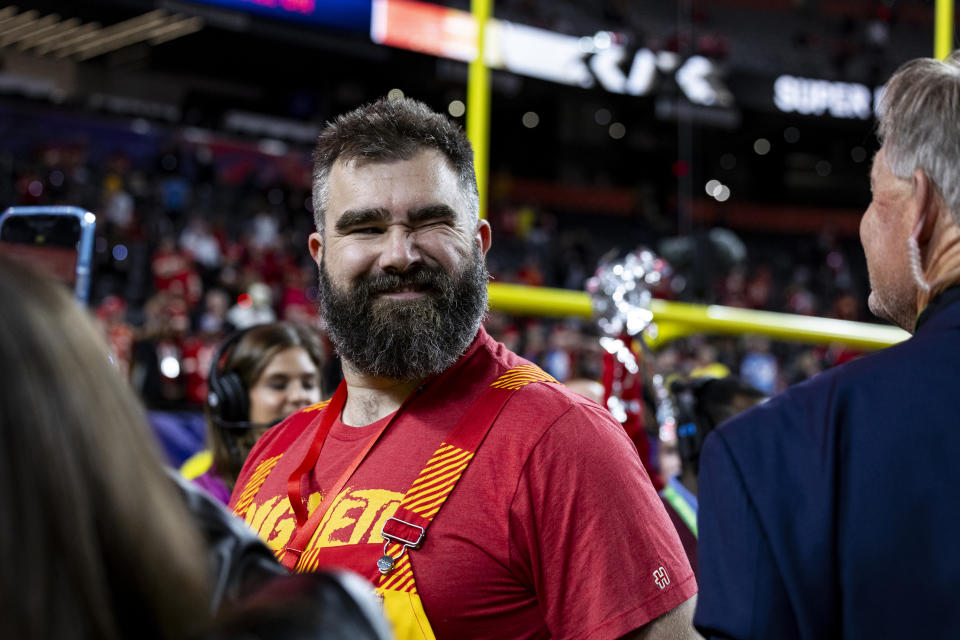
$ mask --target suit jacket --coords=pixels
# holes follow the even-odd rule
[[[953,288],[926,310],[916,334],[905,342],[818,375],[722,425],[706,439],[701,460],[699,527],[699,598],[694,624],[708,637],[775,640],[849,638],[960,638],[960,505],[957,498],[960,481],[960,297]]]

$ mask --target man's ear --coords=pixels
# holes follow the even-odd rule
[[[482,252],[485,256],[491,245],[492,241],[492,232],[491,227],[488,221],[484,219],[479,219],[477,224],[476,237]]]
[[[913,191],[912,200],[917,217],[914,225],[914,232],[918,242],[922,246],[929,242],[938,221],[938,216],[943,208],[939,206],[940,196],[934,184],[922,169],[917,168],[913,176]]]
[[[310,254],[318,267],[321,265],[323,254],[323,236],[318,232],[314,232],[309,235],[308,242],[308,246]]]

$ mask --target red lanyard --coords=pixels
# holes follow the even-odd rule
[[[290,475],[287,484],[289,500],[297,521],[297,533],[287,546],[281,561],[289,569],[293,569],[320,522],[338,494],[386,429],[399,414],[399,410],[374,433],[359,453],[327,491],[312,515],[308,518],[307,506],[302,497],[301,487],[303,478],[315,467],[333,423],[341,413],[347,396],[347,387],[345,381],[341,382],[323,413],[312,442],[302,462]]]
[[[416,543],[386,532],[386,523],[382,533],[388,541],[384,549],[384,557],[391,540],[406,547],[417,548],[426,529],[463,472],[512,393],[528,383],[557,381],[533,365],[522,365],[506,372],[481,394],[452,431],[446,442],[468,455],[457,473],[447,479],[446,490],[428,518],[410,509],[408,505],[421,499],[412,489],[406,494],[394,517],[389,519],[419,529],[421,536]],[[387,428],[418,394],[414,392],[403,402],[395,414],[380,427],[324,496],[312,515],[307,518],[307,508],[302,498],[301,487],[303,477],[313,469],[318,460],[324,443],[334,421],[341,413],[347,394],[346,383],[342,381],[321,417],[310,447],[303,460],[288,478],[288,495],[297,520],[297,533],[286,547],[281,562],[289,569],[294,570],[324,516],[346,483]],[[437,487],[431,484],[430,494],[437,494]],[[432,457],[421,475],[431,468]],[[397,558],[389,557],[392,567]],[[442,375],[450,375],[450,369]]]

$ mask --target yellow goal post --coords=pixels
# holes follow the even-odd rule
[[[876,350],[898,343],[909,337],[908,333],[897,327],[818,317],[744,309],[717,305],[701,305],[653,299],[650,307],[656,327],[656,335],[648,335],[647,343],[655,349],[675,339],[695,334],[724,334],[728,335],[759,334],[781,340],[817,344],[842,343],[856,349]],[[490,282],[488,289],[491,310],[509,314],[593,319],[593,310],[590,295],[584,291],[580,291]]]

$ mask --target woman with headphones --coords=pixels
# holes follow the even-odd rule
[[[207,413],[209,450],[200,452],[186,461],[181,469],[183,474],[226,504],[243,463],[256,441],[271,427],[295,411],[321,401],[321,370],[324,358],[319,338],[313,330],[284,322],[254,326],[237,332],[223,341],[212,361],[208,380]]]

